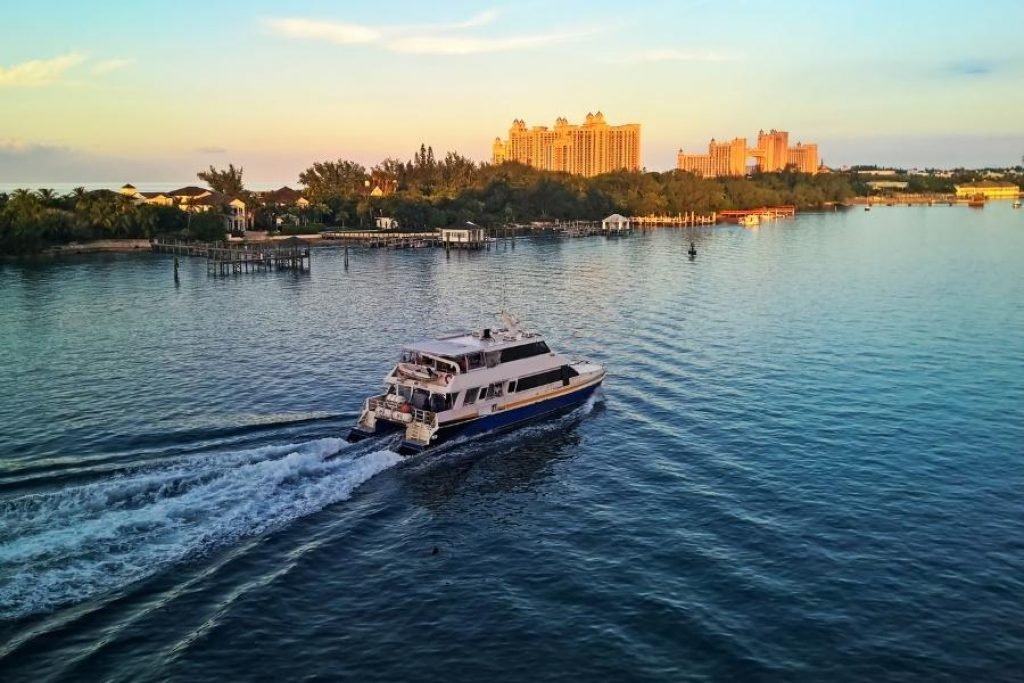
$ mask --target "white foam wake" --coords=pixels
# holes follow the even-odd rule
[[[41,494],[28,495],[0,503],[0,619],[16,618],[85,599],[150,575],[171,564],[245,537],[259,534],[348,498],[359,485],[401,461],[398,455],[385,449],[359,457],[325,459],[348,445],[338,439],[322,439],[302,444],[266,447],[238,452],[185,457],[157,466],[146,466],[108,480]]]

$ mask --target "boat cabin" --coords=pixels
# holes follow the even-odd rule
[[[454,374],[462,374],[480,369],[496,367],[501,364],[551,353],[547,343],[534,335],[520,332],[511,335],[505,330],[496,331],[486,328],[477,333],[455,335],[409,345],[403,348],[400,364],[422,367],[435,372]]]

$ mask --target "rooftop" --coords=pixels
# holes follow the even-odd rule
[[[975,188],[979,189],[990,188],[1016,188],[1017,186],[1011,182],[988,180],[982,180],[980,181],[964,183],[956,185],[956,187],[965,188]]]
[[[404,345],[402,349],[418,352],[451,357],[459,356],[482,351],[498,350],[515,346],[529,342],[543,341],[543,336],[526,332],[520,332],[513,335],[504,329],[492,329],[490,338],[484,339],[476,333],[465,332],[433,340],[426,340]]]

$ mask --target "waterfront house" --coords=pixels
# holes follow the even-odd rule
[[[254,216],[248,209],[248,205],[243,199],[236,197],[230,197],[220,193],[208,192],[187,202],[182,202],[180,206],[187,211],[205,212],[219,210],[224,212],[226,230],[235,233],[251,229]]]
[[[275,190],[260,192],[256,193],[256,197],[264,207],[275,207],[276,211],[273,219],[276,227],[287,223],[299,225],[304,225],[307,220],[305,209],[311,207],[311,202],[299,191],[287,186],[283,186]]]
[[[380,216],[375,218],[375,228],[382,230],[395,230],[399,228],[399,222],[396,218]]]
[[[283,186],[275,190],[256,193],[261,202],[265,205],[271,205],[281,207],[294,207],[300,209],[308,208],[310,204],[309,200],[303,196],[301,192],[287,186]]]
[[[126,184],[120,188],[120,193],[131,198],[138,203],[166,206],[176,206],[185,212],[207,212],[218,209],[224,213],[225,230],[231,232],[240,232],[252,227],[253,215],[245,199],[233,197],[195,186],[187,186],[168,192],[141,192],[131,184]]]
[[[1014,199],[1020,196],[1020,188],[1012,183],[1003,181],[984,180],[980,181],[955,185],[957,199],[970,199],[980,195],[987,199]]]

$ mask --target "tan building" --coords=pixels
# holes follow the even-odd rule
[[[988,199],[1013,199],[1019,197],[1021,193],[1019,187],[1013,183],[988,180],[955,185],[956,198],[973,198],[980,195]]]
[[[705,177],[742,176],[747,172],[747,158],[754,158],[754,169],[763,172],[782,171],[790,165],[804,173],[817,173],[819,168],[818,149],[816,144],[798,143],[796,147],[789,147],[789,132],[773,130],[759,132],[756,147],[748,147],[746,138],[737,137],[728,142],[718,142],[712,138],[707,154],[687,154],[680,148],[677,157],[677,169]]]
[[[639,171],[641,167],[640,140],[640,124],[608,125],[602,113],[587,113],[585,121],[582,125],[570,124],[564,116],[557,119],[553,128],[542,126],[527,127],[524,121],[517,119],[513,121],[507,141],[496,137],[492,147],[492,163],[499,164],[508,161],[519,162],[539,169],[591,176],[619,170]]]
[[[787,165],[792,167],[796,170],[805,173],[817,173],[820,165],[819,161],[817,144],[812,143],[806,144],[798,142],[796,146],[788,149]]]
[[[225,229],[234,232],[243,231],[252,227],[254,217],[246,202],[238,197],[231,197],[208,189],[195,186],[188,186],[168,192],[139,192],[131,183],[120,187],[120,193],[140,203],[168,206],[176,206],[185,212],[199,212],[203,213],[214,210],[220,211],[224,214]]]

